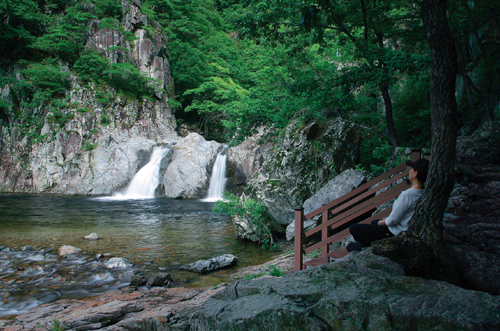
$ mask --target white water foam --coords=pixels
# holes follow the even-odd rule
[[[136,173],[123,193],[117,193],[110,197],[101,197],[96,199],[103,200],[120,200],[143,199],[151,199],[155,197],[154,194],[159,182],[159,173],[161,161],[170,149],[160,146],[154,148],[153,152],[148,163]]]
[[[212,174],[209,187],[209,191],[207,197],[201,201],[211,202],[218,201],[223,199],[223,194],[225,186],[227,179],[225,175],[226,171],[226,161],[227,155],[223,149],[218,155],[215,162],[212,170]]]

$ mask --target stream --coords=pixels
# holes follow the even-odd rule
[[[243,240],[236,236],[233,223],[228,216],[211,212],[214,203],[197,200],[181,200],[161,198],[124,200],[93,197],[0,194],[0,250],[0,296],[0,318],[20,314],[35,306],[61,298],[89,297],[129,285],[120,281],[120,274],[127,270],[105,269],[104,263],[110,256],[127,258],[132,264],[134,272],[149,273],[168,272],[175,281],[174,286],[189,287],[213,286],[229,281],[229,275],[238,268],[264,263],[276,257],[278,253],[262,249],[259,245]],[[238,256],[238,264],[234,267],[204,275],[178,270],[179,265],[191,263],[201,259],[208,259],[226,253]],[[57,255],[60,245],[71,245],[81,249],[83,253],[74,257],[62,258]],[[84,240],[91,233],[99,234],[100,240]],[[106,254],[97,259],[96,254]]]

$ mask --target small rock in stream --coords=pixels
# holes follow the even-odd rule
[[[84,239],[89,240],[98,240],[99,238],[99,236],[95,233],[90,233],[92,234],[83,237]]]
[[[132,265],[127,259],[123,258],[113,257],[115,258],[112,258],[105,263],[105,267],[108,268],[124,268],[131,267]]]
[[[131,277],[130,286],[139,287],[145,285],[147,281],[146,280],[144,276],[140,275],[134,275]]]
[[[181,266],[179,269],[182,270],[190,271],[198,273],[203,274],[216,270],[226,267],[234,265],[238,261],[237,257],[231,254],[223,254],[223,255],[206,260],[200,260],[193,263]]]
[[[157,275],[151,276],[148,279],[147,283],[149,286],[156,287],[168,287],[173,281],[169,273],[158,273]]]

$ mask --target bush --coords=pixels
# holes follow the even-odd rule
[[[224,213],[231,216],[237,216],[245,219],[249,221],[253,227],[256,236],[264,248],[268,248],[275,249],[277,245],[274,242],[274,237],[272,232],[278,225],[267,213],[266,207],[261,203],[258,202],[253,199],[248,199],[243,201],[238,197],[232,194],[224,193],[224,201],[217,201],[214,207],[213,211],[219,213]]]

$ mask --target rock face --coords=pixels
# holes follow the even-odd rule
[[[303,206],[304,210],[304,215],[310,213],[324,205],[329,203],[338,198],[348,193],[359,186],[365,179],[365,176],[362,171],[353,170],[352,168],[344,171],[330,181],[314,195],[305,201]],[[293,219],[286,229],[286,236],[287,240],[293,240],[295,233],[295,221]],[[320,216],[304,222],[304,229],[309,229],[318,225],[318,220]]]
[[[193,263],[181,266],[179,269],[182,270],[190,271],[202,274],[208,273],[212,271],[234,265],[238,261],[237,257],[231,254],[223,254],[223,255],[206,260],[200,260]]]
[[[209,177],[216,157],[222,146],[222,145],[214,141],[207,141],[200,135],[196,133],[191,133],[176,144],[171,161],[164,175],[164,179],[163,183],[165,190],[165,196],[169,198],[201,198],[208,192]]]
[[[270,151],[261,167],[251,178],[241,197],[242,200],[253,199],[265,206],[270,217],[281,226],[275,230],[285,232],[285,228],[294,218],[294,210],[299,207],[330,180],[343,171],[355,167],[358,152],[359,134],[355,124],[341,119],[337,118],[326,121],[322,126],[315,122],[310,123],[303,128],[297,121],[292,121],[272,151]],[[239,236],[252,240],[256,239],[253,234],[254,230],[250,220],[235,216],[234,221]]]
[[[405,276],[401,267],[388,259],[372,255],[369,249],[361,252],[349,255],[339,261],[316,268],[291,274],[282,278],[242,281],[232,284],[209,299],[192,319],[192,328],[198,330],[382,330],[492,330],[500,327],[498,311],[500,304],[500,298],[482,292],[468,291],[446,283]]]
[[[126,99],[121,96],[111,87],[104,89],[91,83],[83,84],[75,75],[70,75],[71,88],[67,93],[65,100],[69,100],[69,105],[59,111],[68,120],[62,124],[55,123],[51,112],[42,107],[36,111],[40,114],[46,114],[43,127],[39,133],[38,143],[20,133],[14,122],[9,129],[3,125],[0,138],[0,191],[9,192],[76,194],[109,194],[125,186],[136,172],[146,163],[154,145],[173,143],[181,139],[175,132],[175,120],[168,105],[173,87],[167,53],[167,38],[159,32],[154,22],[148,22],[146,16],[142,14],[139,1],[122,0],[123,14],[121,25],[127,33],[133,33],[137,39],[132,43],[118,30],[99,26],[99,20],[89,21],[90,30],[85,47],[99,52],[104,55],[113,63],[128,61],[151,78],[158,79],[160,89],[156,92],[154,101]],[[1,98],[5,100],[13,99],[9,86],[0,87]]]
[[[456,157],[459,164],[463,164],[480,166],[489,165],[498,165],[500,162],[500,122],[496,121],[497,122],[486,122],[470,136],[461,136],[457,137]]]
[[[234,194],[241,195],[247,183],[250,179],[262,166],[269,153],[273,148],[272,144],[268,143],[263,145],[259,144],[264,131],[263,127],[256,135],[246,138],[243,142],[236,146],[229,148],[227,152],[227,169],[228,181],[226,185],[227,190]]]

